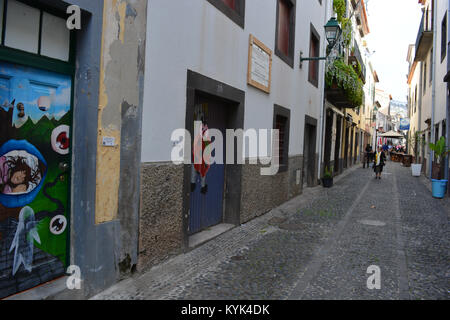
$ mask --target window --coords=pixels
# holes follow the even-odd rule
[[[431,49],[430,60],[430,75],[429,82],[430,86],[432,84],[433,74],[433,49]]]
[[[236,1],[234,0],[222,0],[225,4],[233,10],[236,10]]]
[[[245,0],[206,0],[210,3],[234,22],[242,28],[244,28],[245,22]]]
[[[312,24],[311,23],[310,29],[311,27],[310,44],[310,49],[309,56],[312,57],[319,57],[320,53],[320,38],[317,32]],[[308,78],[309,82],[315,86],[316,87],[318,87],[319,69],[319,61],[309,61],[309,71]]]
[[[65,12],[61,12],[58,16],[49,14],[40,9],[36,8],[15,0],[0,0],[1,28],[0,26],[1,36],[0,42],[1,47],[6,47],[59,60],[68,62],[70,58],[71,31],[66,27],[66,21]]]
[[[286,63],[293,68],[294,64],[295,31],[295,14],[296,8],[295,4],[296,0],[277,0],[277,16],[276,35],[276,39],[275,54],[281,58]]]
[[[418,112],[417,111],[416,107],[417,105],[417,85],[415,86],[414,101],[414,113]]]
[[[435,138],[434,143],[438,143],[436,142],[439,141],[439,124],[436,124],[435,127]],[[438,159],[438,158],[436,154],[434,154],[434,161],[436,161],[437,163]]]
[[[441,63],[442,63],[446,56],[447,52],[447,12],[444,17],[442,22],[441,37]]]
[[[442,132],[441,137],[442,135],[445,139],[447,135],[446,120],[443,120],[442,123]]]
[[[423,92],[424,96],[426,92],[427,80],[426,82],[427,76],[427,63],[424,64],[423,73]]]
[[[279,156],[278,154],[280,169],[279,167],[279,172],[283,172],[287,170],[288,166],[289,148],[289,141],[290,119],[290,110],[280,106],[275,105],[274,110],[274,121],[273,125],[274,129],[279,130],[279,138],[278,142],[279,150]]]

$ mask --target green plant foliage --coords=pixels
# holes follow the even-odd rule
[[[357,60],[357,73],[360,74],[362,73],[362,70],[361,65]]]
[[[324,175],[323,178],[326,179],[332,178],[333,177],[332,173],[333,175],[333,168],[331,168],[331,172],[328,168],[328,166],[326,166],[324,171]]]
[[[333,8],[336,13],[337,13],[337,19],[340,23],[345,16],[346,12],[346,0],[333,0]]]
[[[30,118],[18,129],[17,140],[26,140],[35,146],[43,155],[51,155],[46,158],[48,164],[47,171],[47,175],[43,184],[44,185],[53,181],[58,177],[61,172],[59,167],[59,163],[64,162],[69,162],[70,157],[67,155],[60,155],[55,153],[51,146],[51,135],[54,128],[60,125],[69,125],[71,117],[70,112],[59,120],[43,116],[35,125]],[[38,233],[42,244],[35,242],[34,245],[44,251],[60,259],[64,265],[67,261],[66,251],[67,243],[67,235],[68,229],[60,235],[55,235],[50,232],[50,218],[45,218],[41,220],[37,226]],[[57,205],[53,202],[41,191],[30,205],[34,212],[47,211],[53,211],[57,209]],[[60,181],[53,187],[47,190],[50,197],[59,199],[67,208],[69,204],[68,191],[67,193],[68,183],[67,179],[64,181]]]
[[[349,48],[351,44],[353,28],[351,19],[347,18],[346,15],[347,8],[346,5],[346,0],[333,0],[333,8],[337,15],[337,19],[341,26],[344,46],[347,48]]]
[[[326,80],[326,84],[328,88],[331,88],[334,83],[340,88],[344,91],[347,98],[353,106],[358,108],[362,105],[364,92],[363,89],[363,84],[358,75],[352,66],[348,65],[344,62],[342,58],[338,58],[332,63],[327,65]]]
[[[347,18],[343,18],[342,23],[341,21],[342,30],[342,34],[344,46],[347,48],[349,48],[351,44],[352,40],[352,36],[353,28],[351,20]]]
[[[415,158],[415,163],[418,163],[418,155],[419,147],[425,145],[425,140],[422,136],[423,132],[421,131],[416,131],[414,135],[415,136],[410,136],[408,139],[408,143],[411,147],[413,151]]]
[[[443,164],[445,157],[450,153],[450,149],[446,146],[446,141],[444,137],[441,137],[439,141],[436,142],[436,144],[430,143],[429,144],[430,149],[432,150],[439,159],[439,163],[442,164]]]

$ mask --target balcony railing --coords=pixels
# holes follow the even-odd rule
[[[433,29],[431,21],[431,12],[427,9],[423,14],[418,33],[416,41],[416,46],[415,50],[416,52],[415,61],[423,61],[426,59],[428,52],[431,48],[433,39]]]
[[[360,64],[361,69],[360,73],[356,68],[355,71],[356,71],[363,82],[364,84],[366,81],[366,67],[362,58],[361,52],[360,52],[358,44],[357,44],[355,40],[354,47],[354,51],[350,54],[349,59],[349,63],[353,65],[356,61],[357,62]]]

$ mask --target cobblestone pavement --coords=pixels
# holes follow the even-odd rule
[[[402,167],[397,163],[388,163],[381,180],[375,180],[372,169],[352,168],[336,179],[334,187],[330,189],[319,187],[305,190],[304,194],[292,200],[264,215],[226,233],[190,252],[176,257],[153,268],[144,274],[128,279],[97,295],[94,299],[265,299],[449,299],[449,252],[450,244],[449,229],[450,199],[432,199],[428,179],[411,177],[411,169]],[[367,267],[377,265],[381,271],[381,289],[368,290],[367,285]]]

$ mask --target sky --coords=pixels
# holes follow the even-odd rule
[[[420,23],[422,16],[421,6],[417,0],[365,0],[368,11],[368,19],[370,34],[364,38],[367,42],[369,49],[376,52],[371,57],[372,64],[378,75],[380,82],[376,87],[384,90],[388,93],[392,94],[393,99],[406,102],[407,90],[406,76],[408,72],[407,54],[408,44],[415,44]]]

